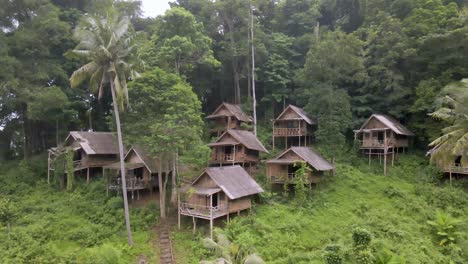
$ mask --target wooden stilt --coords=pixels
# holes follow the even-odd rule
[[[87,171],[87,179],[86,182],[87,180],[87,184],[89,184],[90,178],[90,169],[88,166]]]
[[[50,150],[48,153],[48,166],[47,179],[47,183],[50,184],[50,168],[51,164],[50,159]]]
[[[452,186],[452,169],[450,169],[449,174],[449,178],[450,186]]]
[[[395,152],[394,148],[392,148],[392,168],[394,166]]]
[[[213,239],[213,195],[210,195],[210,238]]]
[[[287,149],[287,136],[285,136],[285,149]]]
[[[180,211],[180,196],[179,191],[177,197],[178,204],[177,208],[178,214],[178,229],[182,228],[181,227]]]
[[[196,220],[194,216],[192,216],[193,220],[193,234],[195,234],[196,230]]]
[[[384,175],[387,176],[387,150],[385,147],[384,154]]]
[[[301,145],[301,125],[300,127],[301,123],[299,120],[299,136],[298,137],[299,143],[298,144],[300,148]]]
[[[371,164],[371,149],[369,149],[369,168]]]
[[[227,222],[229,225],[230,221],[230,215],[228,212],[227,217]]]

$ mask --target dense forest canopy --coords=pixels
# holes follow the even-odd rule
[[[417,134],[416,142],[422,146],[439,136],[443,123],[427,115],[435,111],[443,87],[468,76],[468,9],[466,0],[305,0],[253,0],[255,63],[255,82],[258,105],[257,110],[259,123],[269,124],[269,120],[291,102],[303,107],[320,121],[318,135],[330,135],[329,139],[337,144],[350,138],[350,132],[372,113],[388,113],[399,119]],[[171,8],[164,15],[154,18],[143,18],[140,1],[86,0],[72,1],[50,0],[31,1],[21,0],[12,1],[0,0],[0,7],[0,135],[0,159],[18,158],[41,152],[63,140],[67,131],[93,129],[97,131],[111,130],[111,101],[105,95],[102,101],[89,90],[86,82],[77,89],[70,89],[69,75],[84,62],[70,51],[78,44],[73,32],[86,16],[104,16],[110,8],[130,18],[139,56],[144,62],[146,72],[157,70],[158,74],[177,74],[182,86],[190,85],[201,103],[203,112],[208,113],[223,101],[241,103],[246,110],[252,110],[252,92],[249,32],[249,0],[182,0],[171,2]],[[130,97],[136,104],[140,99],[136,97],[141,91],[129,89]]]

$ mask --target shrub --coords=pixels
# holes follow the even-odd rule
[[[354,228],[352,232],[353,245],[356,251],[357,250],[364,250],[368,248],[370,244],[372,239],[372,235],[368,230],[361,228]]]
[[[450,214],[438,211],[437,210],[434,221],[426,221],[433,229],[433,233],[437,240],[437,242],[440,246],[444,246],[449,244],[456,243],[456,239],[462,234],[457,231],[458,226],[461,222],[460,220],[453,218]]]
[[[341,245],[333,244],[329,245],[327,245],[324,250],[322,256],[326,264],[340,264],[343,262],[343,258],[341,252]]]

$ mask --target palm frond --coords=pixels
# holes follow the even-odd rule
[[[78,86],[92,74],[98,67],[98,66],[95,62],[91,62],[81,67],[72,73],[70,80],[71,87],[74,88]]]

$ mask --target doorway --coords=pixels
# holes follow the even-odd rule
[[[218,205],[218,193],[214,194],[212,194],[212,207],[217,207]]]

